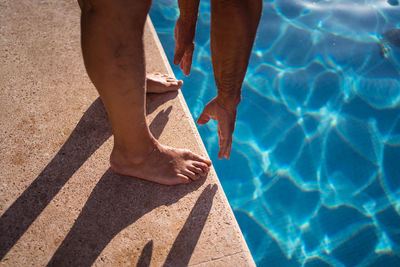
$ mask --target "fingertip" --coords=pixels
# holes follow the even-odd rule
[[[190,74],[191,66],[190,65],[186,65],[184,68],[184,74],[187,76],[191,75]]]
[[[179,65],[181,62],[183,55],[183,53],[182,52],[178,50],[178,51],[175,52],[175,55],[173,61],[174,65]]]
[[[187,66],[187,65],[185,61],[183,59],[180,66],[180,67],[185,76],[188,76],[190,74],[190,70],[188,73]]]
[[[230,158],[231,150],[231,148],[228,148],[225,154],[225,158],[228,159]]]
[[[202,125],[206,123],[206,121],[202,118],[198,118],[198,120],[196,122],[197,124]]]

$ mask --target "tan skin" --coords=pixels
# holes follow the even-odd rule
[[[187,150],[173,148],[160,144],[152,135],[147,124],[145,116],[146,91],[157,93],[177,89],[183,84],[169,77],[152,76],[148,73],[146,77],[143,42],[144,24],[151,5],[151,1],[115,0],[78,0],[82,10],[81,24],[83,57],[88,74],[99,93],[107,111],[114,135],[114,146],[110,158],[111,169],[120,174],[131,176],[166,185],[172,185],[189,182],[206,176],[211,165],[210,161]],[[207,104],[198,120],[199,124],[207,123],[210,118],[218,121],[218,132],[220,140],[220,148],[219,157],[229,158],[237,106],[240,101],[240,92],[261,10],[260,0],[244,0],[245,5],[238,0],[225,1],[212,0],[211,42],[213,66],[218,88],[218,96]],[[177,48],[174,63],[180,64],[185,74],[189,74],[194,47],[195,24],[197,19],[198,0],[188,1],[178,21],[176,29]]]
[[[143,34],[145,21],[152,1],[112,0],[79,0],[82,11],[81,24],[83,57],[88,74],[99,93],[107,111],[114,135],[114,146],[110,158],[111,169],[120,174],[136,177],[161,184],[170,185],[185,183],[205,177],[212,162],[187,150],[172,148],[161,144],[154,138],[149,130],[145,116],[146,90],[146,77],[143,42]]]
[[[206,124],[211,118],[218,122],[218,127],[219,143],[220,149],[218,155],[220,159],[230,157],[232,142],[232,136],[234,129],[236,119],[237,107],[241,100],[241,89],[243,81],[247,68],[252,47],[261,15],[262,7],[262,0],[211,0],[211,49],[212,61],[216,83],[218,90],[218,95],[206,105],[197,122],[200,125]],[[175,30],[176,45],[175,52],[174,64],[179,64],[185,75],[190,74],[190,69],[194,47],[194,37],[196,25],[199,1],[195,0],[178,0],[181,13],[176,25]]]

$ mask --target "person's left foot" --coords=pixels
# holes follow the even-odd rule
[[[181,88],[183,84],[183,80],[176,80],[175,78],[171,77],[166,74],[156,73],[150,73],[146,75],[146,81],[147,87],[146,92],[149,93],[163,93],[172,91],[176,91],[180,88]]]

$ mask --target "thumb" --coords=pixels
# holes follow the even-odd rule
[[[208,122],[210,119],[210,117],[205,109],[204,109],[202,113],[199,117],[197,121],[197,124],[202,125],[208,123]]]

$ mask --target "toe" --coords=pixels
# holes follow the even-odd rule
[[[209,171],[209,166],[206,164],[202,162],[194,161],[193,163],[193,167],[194,166],[198,168],[201,168],[204,173],[208,173]]]
[[[178,184],[182,183],[186,184],[190,183],[191,180],[190,179],[188,176],[181,174],[179,174],[177,175],[178,181],[176,184]]]
[[[188,177],[193,180],[196,180],[200,178],[200,175],[199,175],[192,171],[188,169],[187,169],[183,171],[182,174]]]
[[[172,80],[174,81],[166,82],[165,87],[169,88],[168,89],[168,91],[173,91],[177,90],[182,87],[183,83],[182,81]]]
[[[205,173],[202,168],[198,167],[196,167],[193,165],[194,166],[189,166],[188,169],[200,176],[204,176]]]
[[[178,85],[178,82],[176,81],[171,81],[173,82],[168,82],[167,85],[169,87],[174,87]]]
[[[206,164],[209,166],[211,166],[211,162],[210,160],[196,154],[192,153],[192,156],[193,160],[194,160],[205,163]]]

